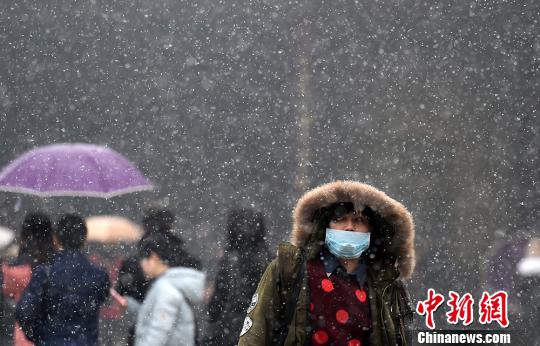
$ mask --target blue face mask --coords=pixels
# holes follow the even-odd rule
[[[331,253],[338,258],[351,259],[359,258],[364,251],[369,247],[370,241],[370,233],[366,233],[349,231],[343,231],[327,228],[325,242],[326,246]]]

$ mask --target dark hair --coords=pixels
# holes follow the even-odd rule
[[[173,213],[166,209],[155,208],[151,208],[146,210],[142,222],[143,228],[145,232],[150,234],[157,233],[162,233],[171,230],[175,221],[175,217]]]
[[[74,214],[64,214],[59,220],[55,229],[55,233],[61,245],[65,249],[79,249],[83,246],[87,236],[87,228],[84,220],[81,216]]]
[[[326,207],[320,209],[315,212],[312,220],[317,222],[324,223],[325,228],[329,226],[330,222],[335,218],[339,218],[344,216],[349,213],[356,212],[353,202],[338,202]],[[360,216],[363,222],[370,226],[370,220],[371,210],[369,207],[365,207]]]
[[[226,232],[227,236],[227,245],[228,249],[239,250],[244,250],[249,252],[254,251],[261,251],[260,246],[264,245],[264,237],[266,232],[265,227],[264,217],[262,213],[249,208],[237,208],[230,211],[227,218]]]
[[[185,248],[182,239],[174,235],[167,232],[168,233],[154,234],[143,239],[139,245],[138,252],[140,258],[147,258],[154,252],[164,264],[173,267],[182,266],[200,269],[200,262],[189,254]]]
[[[33,266],[47,262],[53,254],[52,225],[50,218],[45,214],[41,212],[34,212],[26,215],[21,227],[20,240],[19,261],[28,262]]]

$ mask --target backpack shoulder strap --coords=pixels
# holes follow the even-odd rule
[[[50,276],[50,272],[51,270],[50,265],[45,265],[44,268],[45,277],[44,278],[42,287],[43,289],[43,295],[45,296],[47,290],[49,286]]]
[[[285,286],[284,288],[291,287],[293,282],[297,276],[299,270],[301,265],[304,260],[304,253],[303,249],[297,247],[289,243],[281,243],[278,247],[278,252],[277,261],[279,278]]]

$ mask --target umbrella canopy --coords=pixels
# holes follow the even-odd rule
[[[109,198],[115,196],[133,192],[152,189],[152,185],[136,167],[120,154],[108,148],[96,145],[86,144],[55,144],[34,149],[25,153],[10,164],[0,172],[0,191],[18,192],[46,197],[57,196],[81,196]]]
[[[15,232],[12,230],[8,228],[1,226],[0,227],[0,250],[4,249],[14,241],[15,237]]]
[[[143,233],[142,228],[130,220],[129,219],[117,216],[95,216],[93,217],[86,218],[86,223],[88,231],[87,241],[90,241],[102,243],[116,243],[120,242],[129,243],[137,242],[141,238]]]

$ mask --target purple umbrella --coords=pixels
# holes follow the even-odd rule
[[[0,172],[0,191],[18,192],[46,197],[55,196],[83,196],[107,198],[138,191],[152,189],[152,185],[135,166],[120,154],[108,148],[96,145],[86,144],[55,144],[34,149],[25,153],[10,164]]]

